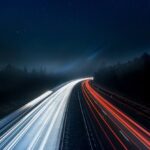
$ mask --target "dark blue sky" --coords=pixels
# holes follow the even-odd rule
[[[23,67],[24,65],[36,67],[38,68],[41,65],[48,67],[51,70],[58,72],[68,71],[73,72],[72,71],[84,70],[84,68],[94,68],[98,66],[119,61],[123,61],[139,55],[144,52],[149,52],[150,46],[150,0],[4,0],[0,2],[0,63],[1,65],[9,63],[16,64]]]

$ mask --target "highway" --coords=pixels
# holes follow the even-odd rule
[[[39,97],[33,100],[27,104],[6,117],[0,121],[0,150],[59,150],[57,149],[64,150],[109,150],[129,150],[150,150],[150,135],[149,128],[150,124],[149,120],[150,112],[149,108],[128,100],[126,100],[116,94],[97,86],[90,81],[94,78],[84,78],[71,81],[61,85],[53,91],[48,91]]]

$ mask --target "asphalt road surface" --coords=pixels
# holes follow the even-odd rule
[[[55,91],[48,91],[36,99],[32,101],[13,113],[9,115],[0,121],[0,150],[32,150],[30,149],[39,150],[106,150],[129,150],[139,150],[150,150],[150,134],[149,130],[150,124],[150,110],[146,107],[122,97],[118,95],[93,84],[91,81],[92,78],[85,78],[68,82],[55,89]]]

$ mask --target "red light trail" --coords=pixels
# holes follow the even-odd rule
[[[82,88],[83,94],[86,100],[86,102],[92,113],[94,115],[94,110],[97,115],[95,115],[94,118],[97,117],[101,118],[108,128],[113,135],[121,145],[124,149],[128,149],[121,139],[120,139],[118,135],[108,122],[100,112],[100,110],[104,110],[106,112],[109,119],[112,122],[118,127],[116,128],[122,131],[120,132],[125,134],[125,135],[130,141],[133,144],[137,147],[140,148],[150,149],[150,132],[149,132],[136,122],[130,117],[128,116],[123,112],[103,97],[96,91],[91,87],[89,80],[86,81],[82,83]],[[107,137],[109,140],[108,136]]]

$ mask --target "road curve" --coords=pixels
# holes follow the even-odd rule
[[[73,80],[56,88],[52,91],[48,91],[39,97],[33,100],[27,104],[6,117],[0,121],[0,150],[71,150],[80,150],[84,149],[89,150],[138,150],[150,150],[150,140],[149,123],[150,109],[132,101],[123,98],[102,88],[97,87],[95,83],[90,81],[93,78],[85,78],[83,79]]]
[[[7,150],[13,150],[11,149],[20,150],[29,150],[33,149],[46,150],[55,150],[59,149],[59,145],[61,138],[61,134],[63,126],[65,113],[66,113],[66,110],[71,92],[75,85],[80,82],[87,79],[92,79],[90,78],[85,78],[83,79],[74,80],[70,82],[69,82],[58,89],[53,93],[51,92],[53,91],[48,91],[38,98],[32,101],[18,110],[8,116],[0,121],[0,149]]]

